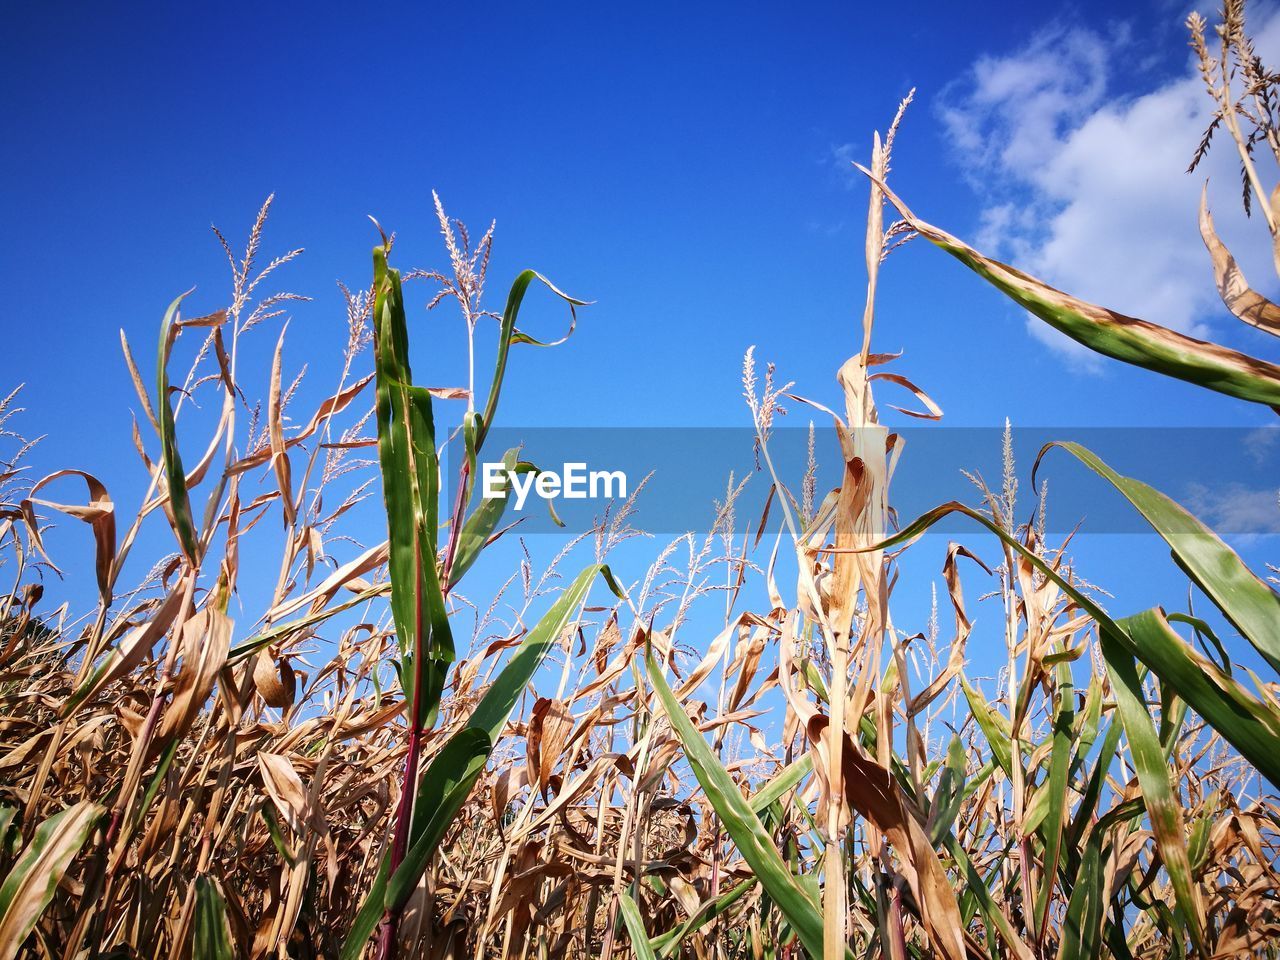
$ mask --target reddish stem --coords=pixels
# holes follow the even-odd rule
[[[889,916],[888,922],[889,934],[893,939],[893,951],[896,956],[904,958],[908,956],[904,927],[901,892],[899,882],[895,880],[890,893]]]
[[[452,571],[461,525],[460,519],[463,512],[469,474],[469,465],[465,460],[461,467],[458,487],[454,511],[454,520],[450,526],[450,534],[442,565],[442,593],[447,596],[452,585],[451,581]]]
[[[424,622],[421,584],[421,550],[415,550],[415,637],[413,694],[409,724],[407,752],[390,858],[388,883],[402,862],[407,849],[421,748],[421,728],[420,719],[422,691],[425,678],[425,647],[423,633]],[[381,960],[394,960],[396,952],[395,936],[402,912],[400,905],[394,904],[385,912],[380,925],[377,957]]]
[[[423,728],[420,722],[422,690],[425,680],[426,651],[424,641],[424,616],[421,589],[421,550],[415,552],[415,623],[414,682],[405,766],[400,800],[397,809],[388,876],[388,881],[403,861],[407,848],[420,762]],[[442,568],[442,596],[447,597],[452,586],[449,579],[460,531],[469,466],[464,462],[461,469],[457,498]],[[379,925],[377,960],[394,960],[396,953],[395,935],[402,915],[402,905],[391,905]]]

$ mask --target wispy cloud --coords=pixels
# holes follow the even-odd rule
[[[1211,487],[1198,483],[1191,484],[1183,501],[1186,508],[1220,534],[1249,535],[1280,534],[1280,496],[1276,489],[1253,489],[1238,483],[1229,483]]]
[[[1267,426],[1258,428],[1246,434],[1243,441],[1246,452],[1256,464],[1263,465],[1272,460],[1280,437],[1280,427]]]
[[[847,189],[862,187],[865,183],[865,179],[855,173],[853,163],[866,163],[866,157],[862,155],[869,153],[869,147],[861,148],[853,143],[845,143],[831,146],[828,156],[824,157],[822,161],[831,163]]]
[[[938,111],[967,175],[984,202],[974,241],[989,253],[1009,260],[1077,296],[1196,335],[1205,336],[1213,319],[1224,316],[1196,225],[1198,195],[1205,176],[1211,177],[1211,198],[1222,233],[1251,279],[1271,272],[1263,225],[1241,222],[1235,154],[1220,143],[1193,177],[1184,172],[1211,113],[1211,103],[1189,60],[1185,74],[1146,92],[1123,91],[1114,65],[1134,58],[1136,42],[1124,28],[1107,34],[1058,24],[1045,29],[1024,47],[1007,54],[983,57],[942,92]],[[1039,321],[1029,317],[1029,332],[1087,367],[1095,356]],[[1280,14],[1254,22],[1257,52],[1270,64],[1280,59]]]

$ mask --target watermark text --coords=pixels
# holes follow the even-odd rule
[[[626,498],[628,494],[627,477],[623,471],[589,470],[585,462],[565,462],[560,470],[508,469],[504,463],[487,462],[482,467],[483,486],[482,495],[485,499],[500,499],[506,497],[509,491],[514,493],[514,510],[521,511],[530,493],[534,493],[543,500],[564,499],[572,500]]]

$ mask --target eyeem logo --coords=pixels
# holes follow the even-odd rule
[[[588,471],[586,463],[577,462],[565,463],[561,472],[546,470],[539,471],[507,469],[504,463],[485,462],[483,466],[483,498],[488,499],[501,499],[507,495],[508,486],[515,493],[514,510],[522,510],[529,493],[534,491],[542,500],[571,499],[627,498],[627,479],[623,471]]]

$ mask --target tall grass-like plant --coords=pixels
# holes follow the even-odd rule
[[[414,384],[409,361],[409,341],[400,273],[387,265],[392,243],[374,249],[373,310],[379,460],[388,525],[388,569],[399,654],[397,669],[409,708],[404,776],[389,850],[344,947],[343,957],[359,957],[370,932],[371,922],[380,917],[379,958],[394,958],[401,913],[451,822],[466,801],[516,703],[548,650],[576,615],[596,573],[611,579],[606,566],[587,568],[524,638],[465,724],[439,751],[425,772],[419,770],[423,739],[437,716],[448,670],[456,655],[445,600],[496,530],[506,498],[490,501],[466,515],[482,444],[496,416],[498,399],[523,297],[537,274],[528,270],[517,276],[501,321],[495,375],[483,413],[477,413],[470,401],[464,420],[465,456],[460,469],[457,498],[443,555],[438,557],[440,466],[430,390]],[[573,308],[584,304],[545,284]],[[468,315],[468,338],[474,337],[475,325]],[[514,461],[514,449],[503,460]]]
[[[1009,434],[999,483],[976,477],[978,504],[947,503],[898,529],[894,522],[894,478],[915,468],[885,397],[907,395],[904,414],[932,420],[943,414],[897,356],[875,350],[887,322],[875,294],[893,248],[917,234],[943,247],[1044,319],[1115,356],[1254,402],[1272,403],[1271,365],[1091,307],[991,260],[915,217],[888,185],[902,109],[870,154],[862,320],[833,361],[832,398],[809,396],[748,350],[742,380],[767,507],[742,521],[741,477],[709,511],[708,532],[653,542],[651,557],[615,580],[616,546],[634,539],[635,491],[539,569],[523,549],[487,595],[467,596],[486,546],[512,532],[503,500],[476,497],[513,351],[538,342],[516,324],[530,288],[579,306],[530,270],[517,275],[500,314],[482,302],[493,228],[476,240],[436,202],[447,267],[398,273],[388,237],[375,248],[372,283],[341,291],[345,317],[338,380],[319,391],[302,382],[282,320],[301,297],[266,291],[301,251],[264,256],[267,203],[238,253],[218,235],[231,271],[228,299],[178,298],[162,322],[156,370],[145,374],[124,338],[125,369],[137,388],[138,506],[82,465],[29,482],[14,393],[0,407],[0,656],[0,956],[65,960],[431,957],[782,960],[855,957],[1056,959],[1280,956],[1280,815],[1274,795],[1280,740],[1275,686],[1190,646],[1188,632],[1217,652],[1227,647],[1204,618],[1159,609],[1114,617],[1045,526],[1043,501],[1024,514]],[[1072,455],[1127,498],[1165,539],[1187,575],[1274,667],[1276,593],[1184,508],[1067,441],[1041,456]],[[1248,109],[1215,122],[1249,161],[1272,149],[1270,75],[1250,58],[1239,6],[1228,5],[1219,56],[1192,25],[1215,102]],[[906,602],[900,554],[945,515],[966,516],[992,545],[948,544],[931,606]],[[467,383],[441,387],[435,339],[417,332],[405,302],[415,283],[435,285],[430,305],[457,304],[467,335]],[[1252,327],[1271,328],[1277,309],[1248,286],[1203,212],[1201,222],[1225,304]],[[784,463],[773,430],[783,408],[808,407],[835,427],[832,450],[811,442],[808,464]],[[996,677],[978,676],[967,647],[980,614],[1004,648]],[[461,457],[448,485],[442,475],[443,404],[456,404]],[[54,563],[93,584],[87,613],[58,599]],[[477,372],[478,337],[496,329],[493,373]],[[508,470],[536,472],[536,451],[505,450]],[[255,387],[245,358],[256,349],[271,373]],[[142,557],[143,525],[165,536],[162,550]],[[840,467],[832,489],[818,487],[818,459]],[[54,515],[76,521],[72,535],[51,535]],[[1256,205],[1263,173],[1245,168]]]
[[[1170,721],[1164,715],[1159,732],[1147,709],[1141,673],[1149,670],[1159,681],[1163,706],[1188,705],[1276,786],[1280,786],[1280,708],[1274,679],[1251,692],[1235,678],[1225,647],[1202,619],[1157,608],[1116,621],[1037,559],[1032,551],[1001,535],[1033,565],[1069,593],[1096,622],[1117,705],[1136,766],[1147,816],[1173,889],[1180,921],[1197,954],[1211,955],[1205,929],[1203,901],[1194,881],[1185,819],[1159,737]],[[906,226],[953,256],[1036,317],[1098,353],[1243,400],[1270,405],[1280,412],[1280,366],[1083,301],[979,252],[943,230],[921,220],[887,187],[875,169],[860,168],[894,205]],[[1198,518],[1150,485],[1118,473],[1080,444],[1065,442],[1044,447],[1036,464],[1055,446],[1068,451],[1123,495],[1170,547],[1173,560],[1226,620],[1280,677],[1280,595]],[[1225,131],[1240,159],[1245,210],[1260,209],[1275,251],[1280,251],[1280,219],[1273,192],[1265,189],[1255,156],[1260,151],[1280,165],[1277,77],[1257,57],[1245,28],[1244,3],[1228,0],[1217,28],[1218,50],[1210,51],[1204,18],[1193,13],[1187,23],[1207,91],[1216,110],[1187,172],[1195,171],[1219,131]],[[1218,236],[1207,204],[1207,186],[1200,204],[1199,225],[1223,304],[1240,320],[1264,332],[1280,336],[1280,308],[1249,287],[1234,257]],[[932,511],[880,545],[885,548],[908,541],[950,512],[966,512],[999,533],[991,523],[956,503]],[[1175,630],[1173,623],[1184,625],[1219,651],[1219,663],[1203,655]]]
[[[987,256],[915,216],[898,197],[884,188],[909,227],[945,250],[1033,314],[1100,353],[1243,399],[1280,407],[1280,367],[1074,298]],[[1039,459],[1056,446],[1068,451],[1122,494],[1170,546],[1174,560],[1224,617],[1273,669],[1280,671],[1280,595],[1202,522],[1174,501],[1143,482],[1119,475],[1090,451],[1073,442],[1047,445]],[[1279,250],[1280,227],[1255,162],[1255,144],[1263,144],[1280,165],[1275,102],[1277,78],[1258,61],[1245,31],[1243,3],[1227,3],[1219,29],[1221,54],[1211,55],[1204,35],[1205,21],[1195,14],[1188,21],[1203,76],[1218,108],[1190,169],[1194,171],[1218,129],[1226,129],[1241,158],[1247,210],[1253,197]],[[1218,717],[1221,731],[1276,784],[1280,784],[1280,768],[1275,767],[1275,733],[1280,730],[1280,717],[1272,704],[1257,700],[1231,679],[1230,671],[1217,668],[1176,638],[1163,611],[1151,611],[1117,634],[1126,646],[1208,718]],[[1224,305],[1241,320],[1275,336],[1280,330],[1272,321],[1280,309],[1247,285],[1234,259],[1214,230],[1205,195],[1200,208],[1200,226]],[[1202,620],[1177,618],[1205,635],[1212,632]],[[1230,702],[1240,715],[1233,721],[1220,711]]]

